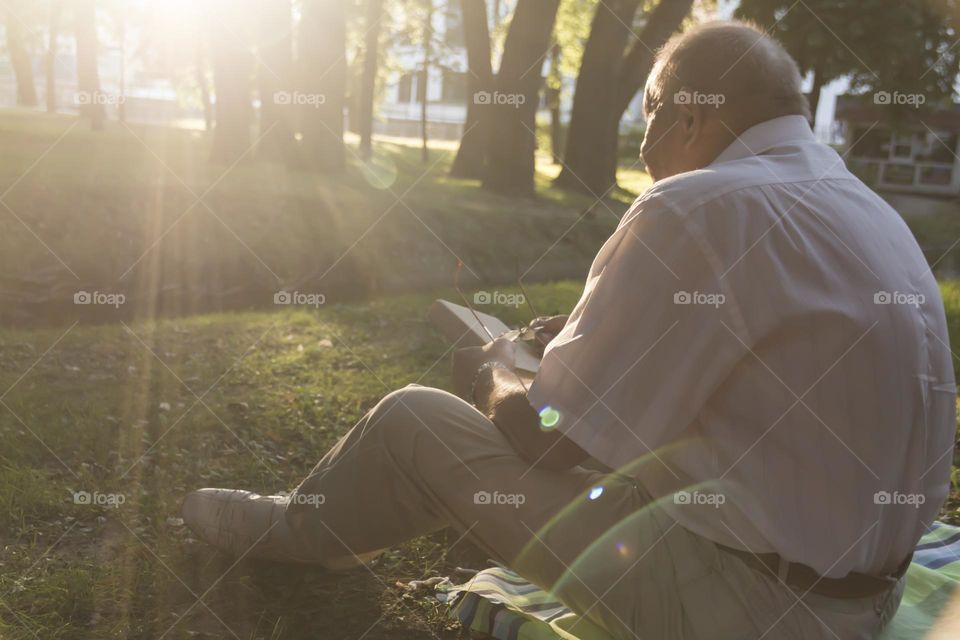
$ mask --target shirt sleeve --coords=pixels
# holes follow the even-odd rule
[[[683,215],[651,199],[638,201],[601,249],[592,266],[581,297],[563,330],[548,346],[527,398],[540,415],[542,428],[557,428],[589,454],[616,469],[680,438],[746,351],[736,302],[717,273],[719,265],[705,238]]]

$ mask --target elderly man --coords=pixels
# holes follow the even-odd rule
[[[452,525],[532,582],[552,590],[570,607],[620,638],[873,638],[896,612],[913,547],[946,495],[953,441],[956,393],[942,301],[922,253],[898,214],[847,170],[841,157],[814,138],[796,64],[777,43],[744,23],[710,23],[674,37],[659,53],[645,90],[647,130],[641,153],[655,184],[633,204],[593,262],[582,296],[570,316],[540,324],[541,333],[555,332],[535,378],[525,381],[512,369],[512,344],[503,340],[455,354],[453,379],[459,396],[414,385],[386,396],[323,459],[288,499],[210,488],[186,498],[184,519],[205,540],[239,555],[336,567],[354,565],[405,539]],[[581,465],[589,456],[611,471],[604,473]]]

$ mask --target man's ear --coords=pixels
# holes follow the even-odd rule
[[[676,122],[681,134],[686,148],[692,148],[699,140],[703,125],[703,118],[702,105],[692,104],[678,104],[676,108],[677,117]]]

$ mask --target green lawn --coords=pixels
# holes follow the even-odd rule
[[[423,319],[433,293],[377,300],[363,305],[328,305],[315,312],[288,308],[272,313],[251,312],[121,324],[0,331],[0,388],[11,388],[0,411],[0,537],[0,636],[6,640],[25,638],[157,638],[173,626],[166,638],[233,637],[216,619],[224,620],[240,638],[315,638],[334,627],[345,637],[360,637],[382,614],[384,618],[365,638],[422,638],[434,633],[454,637],[440,607],[428,597],[408,598],[394,583],[450,572],[455,565],[485,567],[485,556],[462,541],[448,555],[443,548],[459,536],[443,533],[402,546],[369,571],[331,578],[319,572],[239,565],[211,590],[200,605],[184,611],[230,567],[230,561],[189,538],[188,532],[171,520],[185,491],[203,486],[236,486],[267,492],[290,489],[346,430],[387,391],[412,382],[448,387],[449,355],[445,344]],[[531,286],[528,291],[542,314],[569,309],[579,296],[579,283]],[[120,506],[75,504],[74,493],[124,496]],[[493,312],[516,321],[530,317],[528,308],[492,308]]]
[[[192,539],[174,519],[183,493],[199,486],[237,486],[270,493],[291,488],[329,446],[387,391],[412,382],[448,388],[449,355],[445,344],[424,320],[424,310],[433,296],[454,296],[449,289],[380,299],[365,304],[327,305],[318,310],[231,313],[125,324],[0,331],[0,388],[9,389],[0,416],[0,537],[0,636],[6,640],[33,638],[159,638],[233,637],[219,617],[241,638],[361,637],[383,639],[457,636],[441,607],[426,595],[409,597],[395,583],[451,573],[456,566],[485,567],[485,556],[465,541],[446,551],[459,535],[444,532],[403,545],[372,568],[341,576],[243,562],[231,569],[231,561]],[[566,311],[577,301],[580,282],[533,285],[527,289],[540,314]],[[944,289],[954,344],[960,344],[960,287],[949,283]],[[120,506],[75,504],[74,493],[83,491],[123,497]],[[528,308],[496,307],[492,311],[515,323],[530,317]],[[942,516],[957,522],[960,495],[955,494]]]

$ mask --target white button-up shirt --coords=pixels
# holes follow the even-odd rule
[[[880,574],[895,570],[936,515],[947,493],[955,430],[956,390],[944,311],[937,284],[919,247],[898,213],[848,171],[836,151],[816,141],[802,116],[788,116],[764,122],[746,131],[708,167],[660,181],[639,197],[595,258],[581,298],[562,332],[549,346],[529,393],[530,403],[567,436],[600,461],[631,474],[657,498],[679,524],[715,542],[756,552],[777,552],[788,561],[805,563],[823,576],[840,577],[852,571]]]

